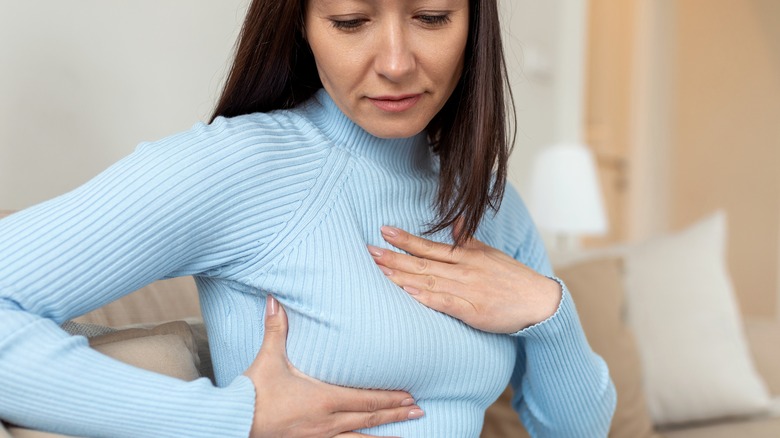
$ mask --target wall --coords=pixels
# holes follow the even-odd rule
[[[778,268],[780,256],[780,130],[780,3],[775,0],[677,0],[676,5],[677,27],[674,90],[676,109],[671,160],[670,226],[678,228],[717,208],[725,208],[729,218],[729,265],[744,313],[772,317],[778,308]]]
[[[509,178],[522,194],[528,193],[530,172],[534,157],[544,148],[563,141],[575,141],[581,134],[584,92],[582,78],[578,73],[583,71],[582,59],[586,45],[584,40],[587,0],[499,0],[504,44],[510,79],[517,111],[517,132],[515,149],[510,159]]]
[[[780,225],[780,32],[780,1],[765,0],[592,0],[587,112],[590,142],[599,156],[608,200],[613,200],[612,208],[625,209],[625,240],[640,241],[682,228],[719,209],[725,209],[730,219],[728,265],[742,310],[747,316],[780,317]],[[626,153],[626,184],[624,194],[601,157]]]
[[[559,10],[558,1],[535,2],[531,0],[504,0],[500,2],[501,8],[503,39],[509,74],[510,82],[514,95],[518,121],[515,149],[510,158],[510,180],[521,192],[527,192],[531,163],[536,153],[542,148],[556,141],[555,108],[555,85],[554,70],[556,66],[555,53],[558,44],[557,17]]]
[[[52,197],[76,187],[128,153],[141,141],[153,140],[189,127],[195,122],[206,118],[217,94],[243,14],[245,0],[224,0],[217,2],[170,0],[36,0],[24,1],[0,0],[0,140],[0,209],[19,209]]]
[[[631,167],[631,106],[635,98],[632,94],[635,80],[633,57],[636,52],[634,39],[626,36],[633,35],[636,12],[636,2],[621,0],[591,0],[588,17],[589,24],[586,78],[586,143],[594,153],[609,221],[608,232],[601,236],[591,236],[584,241],[585,246],[603,246],[626,240],[628,233],[628,221],[629,179]]]
[[[630,178],[628,189],[626,219],[627,240],[640,241],[669,231],[669,199],[671,195],[669,162],[672,139],[672,126],[676,117],[674,101],[676,33],[677,24],[675,0],[635,0],[635,17],[629,22],[635,27],[623,37],[634,42],[632,78],[630,132]]]

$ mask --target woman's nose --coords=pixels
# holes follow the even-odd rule
[[[377,51],[375,61],[375,69],[378,74],[393,82],[401,82],[408,78],[416,69],[416,58],[407,34],[404,30],[402,25],[396,24],[388,24],[379,36],[380,40]]]

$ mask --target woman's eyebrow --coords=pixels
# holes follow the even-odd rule
[[[365,6],[374,3],[375,0],[309,0],[309,7],[313,7],[316,9],[324,9],[331,8],[339,6]]]

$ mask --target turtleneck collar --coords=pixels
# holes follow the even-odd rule
[[[301,114],[309,120],[328,138],[335,144],[351,152],[352,154],[374,160],[383,164],[395,167],[399,170],[406,169],[418,171],[423,170],[431,171],[434,167],[434,160],[424,132],[408,138],[401,138],[385,139],[374,136],[355,123],[344,114],[325,90],[320,89],[306,102],[299,108]]]

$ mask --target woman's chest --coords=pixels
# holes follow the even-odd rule
[[[288,355],[292,363],[304,373],[328,382],[355,387],[403,389],[428,399],[468,399],[478,405],[488,405],[505,387],[513,368],[516,355],[516,344],[510,337],[478,331],[451,317],[423,306],[385,277],[375,264],[366,248],[367,244],[386,247],[378,228],[386,224],[400,227],[419,234],[433,217],[428,208],[408,209],[411,199],[396,205],[394,200],[362,199],[359,206],[352,200],[334,205],[285,256],[263,271],[261,289],[276,296],[285,307],[289,320]],[[366,215],[365,208],[372,205],[376,208]]]

